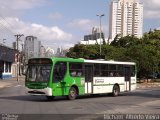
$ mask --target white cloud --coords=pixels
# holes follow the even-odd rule
[[[71,21],[69,24],[69,26],[75,28],[80,31],[81,30],[85,32],[84,35],[87,34],[91,34],[92,33],[92,29],[93,27],[97,27],[98,28],[100,26],[99,19],[96,21],[88,19],[78,19]],[[104,19],[102,22],[101,20],[102,26],[101,24],[101,28],[107,38],[108,32],[108,25],[105,21]]]
[[[160,4],[159,0],[140,0],[140,3],[141,1],[144,5],[144,17],[147,18],[156,19],[160,18],[159,13],[160,15]]]
[[[6,6],[7,10],[9,8],[17,10],[21,10],[34,8],[34,7],[38,6],[42,6],[46,1],[47,0],[2,0],[4,1],[1,0],[0,3],[2,7],[3,5],[4,9]]]
[[[160,8],[160,4],[159,0],[141,0],[144,4],[146,8],[157,10],[159,10]]]
[[[23,10],[32,9],[32,8],[44,5],[47,1],[45,0],[0,0],[0,14],[2,14],[4,16],[12,16],[16,15],[15,16],[23,11]]]
[[[13,33],[18,34],[24,34],[25,36],[32,35],[38,37],[38,38],[43,44],[43,45],[47,46],[47,45],[51,47],[55,47],[53,46],[56,42],[56,44],[61,43],[67,43],[67,42],[69,43],[72,38],[72,34],[65,32],[61,29],[59,27],[55,26],[50,27],[39,24],[33,23],[27,23],[18,19],[19,18],[13,18],[9,17],[11,18],[6,18],[8,22],[8,23],[5,22],[1,20],[0,23],[1,25],[2,23],[4,27],[5,25],[8,29],[12,30]]]
[[[40,39],[56,40],[66,40],[64,41],[69,40],[73,37],[71,36],[73,35],[66,33],[56,26],[50,27],[45,26],[38,24],[32,24],[28,25],[30,26],[31,31],[30,35],[31,33],[40,37]],[[25,28],[24,31],[25,33]]]
[[[44,6],[46,6],[51,1],[47,0],[0,0],[0,38],[5,38],[6,40],[6,45],[11,46],[12,42],[14,42],[16,38],[13,36],[16,34],[24,34],[24,36],[32,35],[38,37],[38,38],[42,43],[45,47],[50,47],[54,49],[54,51],[57,47],[62,46],[66,48],[73,46],[73,37],[71,33],[66,32],[57,26],[46,26],[41,24],[26,22],[20,20],[17,16],[21,15],[28,10],[39,7]],[[63,18],[63,15],[57,12],[51,14],[47,17],[49,17],[52,19],[59,19]],[[24,37],[20,38],[23,39]],[[0,42],[1,44],[1,40]]]
[[[146,10],[146,13],[144,15],[145,18],[158,19],[160,18],[160,12],[159,11],[151,10]]]
[[[91,28],[98,25],[98,23],[93,20],[85,19],[78,19],[71,21],[69,24],[69,26],[75,28],[87,31],[91,31],[93,29]]]

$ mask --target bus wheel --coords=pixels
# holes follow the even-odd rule
[[[46,96],[47,100],[52,101],[54,98],[54,96]]]
[[[118,96],[119,92],[120,92],[119,87],[118,85],[114,85],[113,89],[112,94],[114,97]]]
[[[77,94],[77,90],[73,87],[71,87],[69,91],[68,99],[71,100],[77,99],[76,98]]]

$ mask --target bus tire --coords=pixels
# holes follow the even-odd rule
[[[73,100],[76,99],[77,95],[77,91],[75,87],[71,87],[69,91],[68,98],[69,100]]]
[[[113,87],[112,96],[116,97],[117,96],[119,95],[120,90],[118,85],[114,85]]]
[[[47,100],[51,101],[54,100],[54,96],[46,96]]]

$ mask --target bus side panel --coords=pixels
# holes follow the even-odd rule
[[[74,83],[73,85],[69,86],[65,86],[60,88],[56,88],[55,92],[56,91],[55,93],[53,90],[53,96],[65,96],[69,94],[69,89],[70,91],[71,86],[76,86]],[[78,89],[77,93],[78,91],[78,95],[84,95],[84,86],[77,86]]]
[[[77,91],[79,95],[83,95],[85,92],[84,79],[85,78],[79,77],[68,77],[64,80],[65,82],[66,83],[64,87],[66,88],[65,93],[64,91],[64,95],[68,95],[70,88],[73,87],[77,88]]]
[[[113,89],[113,86],[116,84],[118,84],[120,88],[120,91],[124,91],[124,77],[94,77],[93,84],[93,93],[96,93],[94,94],[99,93],[111,93]]]
[[[78,78],[74,77],[66,77],[63,82],[60,82],[56,84],[52,85],[52,89],[53,87],[52,92],[53,96],[61,96],[68,95],[69,93],[70,88],[73,87],[77,88],[77,91],[79,95],[83,95],[85,91],[84,84],[84,78],[76,77]]]
[[[84,86],[80,86],[79,89],[79,95],[84,95],[85,93],[85,87]]]
[[[136,89],[137,86],[136,81],[136,75],[135,77],[131,77],[131,91]]]
[[[56,83],[55,85],[55,83],[51,85],[52,91],[52,95],[55,96],[59,96],[63,95],[64,89],[63,90],[60,83]]]

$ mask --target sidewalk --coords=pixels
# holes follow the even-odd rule
[[[160,82],[152,82],[150,83],[137,83],[137,88],[149,88],[156,87],[160,87]]]
[[[18,81],[17,82],[17,77],[12,77],[14,78],[6,79],[0,79],[0,90],[2,88],[9,87],[15,84],[17,84]],[[19,76],[18,80],[21,81],[24,81],[25,79],[25,77],[23,76]]]

